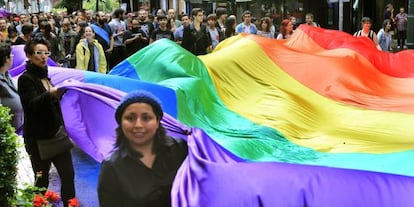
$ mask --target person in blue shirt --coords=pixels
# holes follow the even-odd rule
[[[247,10],[242,13],[243,22],[237,25],[236,28],[236,32],[240,34],[240,33],[245,32],[243,33],[255,34],[257,33],[257,29],[255,25],[255,24],[252,23],[252,14],[249,10]]]

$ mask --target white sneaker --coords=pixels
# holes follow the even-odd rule
[[[397,49],[400,49],[400,46],[397,46]]]
[[[408,47],[404,45],[403,48],[405,49],[409,48]]]

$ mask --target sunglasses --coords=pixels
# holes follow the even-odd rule
[[[51,52],[49,51],[35,51],[34,54],[39,55],[43,55],[50,56],[51,54]]]

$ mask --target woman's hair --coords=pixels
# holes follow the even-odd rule
[[[225,38],[227,38],[235,34],[235,28],[234,30],[233,26],[236,22],[236,19],[234,18],[227,18],[225,22],[225,29],[226,27],[225,31],[224,36],[225,34]]]
[[[43,29],[44,30],[44,34],[43,34],[45,38],[50,38],[51,36],[52,28],[49,22],[47,21],[41,21],[40,26],[39,24],[39,29]]]
[[[30,19],[30,21],[33,25],[33,19],[36,18],[38,22],[36,23],[39,23],[39,17],[37,15],[33,15],[33,13]]]
[[[382,26],[385,32],[386,29],[386,26],[389,24],[391,24],[391,20],[389,19],[385,19],[383,22]]]
[[[83,38],[85,32],[85,28],[90,25],[85,21],[81,21],[78,23],[79,29],[80,27],[78,34],[80,38]]]
[[[361,22],[362,23],[368,22],[371,23],[371,21],[370,17],[362,17]]]
[[[164,146],[168,139],[166,133],[165,129],[160,122],[163,116],[163,112],[161,104],[157,97],[147,91],[137,90],[138,91],[133,91],[124,96],[120,102],[115,112],[115,119],[118,125],[116,132],[117,140],[116,138],[115,149],[125,147],[128,141],[121,127],[122,123],[122,117],[125,112],[126,108],[130,105],[136,103],[143,103],[148,104],[151,108],[156,117],[156,121],[160,124],[154,136],[153,148],[153,152],[157,153],[162,146]]]
[[[41,44],[45,45],[48,49],[49,51],[50,47],[50,42],[43,38],[31,38],[26,44],[24,48],[25,54],[28,55],[32,55],[34,52],[34,47],[39,44]]]
[[[18,31],[17,31],[16,27],[12,24],[10,25],[9,26],[7,30],[8,30],[8,36],[11,37],[10,35],[12,34],[16,35],[13,37],[17,36]]]
[[[113,17],[116,18],[120,18],[125,12],[123,9],[119,8],[117,9],[113,12]]]
[[[6,59],[10,57],[11,53],[11,48],[9,44],[4,43],[0,43],[0,67],[3,67],[6,61]]]
[[[21,31],[23,35],[31,34],[33,31],[33,25],[30,23],[26,23],[22,25],[22,27]]]
[[[266,27],[264,32],[270,32],[271,22],[270,18],[266,17],[262,17],[264,18],[261,18],[260,23],[260,30],[261,28],[263,31],[262,25],[264,21],[267,25],[267,29]]]
[[[280,32],[283,36],[284,39],[287,34],[288,36],[286,28],[291,21],[288,19],[284,19],[281,23],[280,28]],[[293,32],[292,30],[291,33]]]
[[[217,18],[216,14],[210,14],[207,16],[207,20],[211,20],[216,21],[217,19]]]

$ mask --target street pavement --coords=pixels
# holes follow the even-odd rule
[[[97,186],[100,164],[94,160],[80,149],[76,147],[72,149],[72,154],[73,162],[75,170],[75,180],[76,196],[80,203],[81,207],[99,207],[97,196]],[[18,147],[19,156],[18,169],[17,180],[18,184],[18,188],[22,188],[27,185],[33,185],[34,181],[34,174],[31,165],[29,157],[26,152],[24,146]],[[52,165],[49,178],[50,180],[49,186],[49,190],[59,193],[60,191],[60,179],[58,174],[54,166]],[[64,206],[60,203],[57,207],[61,207]]]

